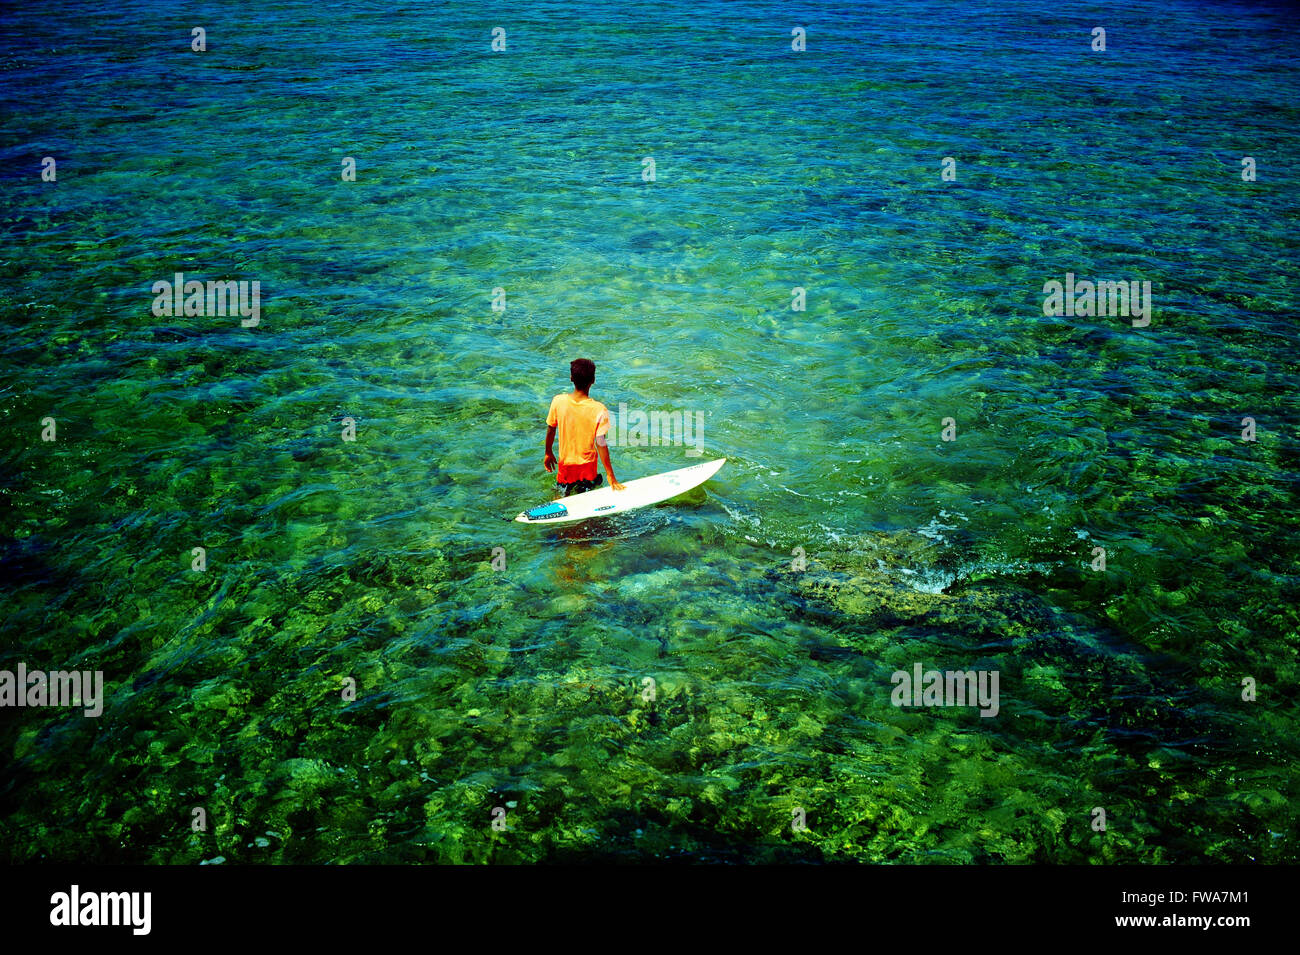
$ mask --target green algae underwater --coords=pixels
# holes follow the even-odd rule
[[[1120,23],[1105,59],[1088,50],[1090,20],[1020,1],[998,15],[910,1],[889,12],[825,10],[808,23],[809,51],[792,60],[786,14],[767,4],[674,11],[632,3],[618,20],[556,4],[534,13],[445,5],[436,15],[360,4],[341,38],[325,10],[290,1],[221,12],[206,55],[188,50],[189,24],[161,3],[128,3],[73,39],[74,20],[4,12],[3,191],[0,668],[102,670],[108,699],[98,719],[65,708],[0,707],[0,856],[7,861],[183,864],[647,862],[1078,863],[1292,863],[1297,861],[1300,413],[1297,389],[1297,192],[1282,158],[1300,154],[1297,69],[1269,6],[1179,5]],[[541,466],[545,408],[579,354],[597,361],[594,396],[611,406],[704,413],[704,456],[730,459],[713,481],[667,504],[557,532],[507,522],[553,492]],[[261,322],[150,314],[152,284],[179,271],[199,279],[258,279],[264,292]],[[1043,316],[1043,283],[1066,275],[1153,281],[1154,320]],[[892,675],[916,666],[999,672],[1000,709],[894,706]],[[678,447],[614,447],[623,481],[695,462]],[[509,28],[510,52],[494,59],[488,43],[496,14]],[[57,184],[39,180],[42,156],[60,156]],[[21,90],[37,80],[48,91],[38,110]],[[1240,178],[1243,155],[1259,158],[1259,180]],[[946,155],[959,158],[956,182],[939,178]]]

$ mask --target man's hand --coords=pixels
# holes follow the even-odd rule
[[[547,472],[556,470],[556,459],[553,452],[554,442],[557,429],[555,425],[548,425],[545,442],[545,450],[544,467]]]
[[[595,443],[598,456],[604,468],[605,473],[609,479],[609,483],[613,490],[620,491],[624,489],[624,485],[618,482],[613,473],[609,455],[607,440],[604,434],[595,436]]]

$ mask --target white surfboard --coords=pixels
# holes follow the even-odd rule
[[[620,513],[664,501],[701,485],[715,474],[727,460],[724,458],[625,482],[623,491],[616,491],[607,485],[532,508],[521,513],[515,518],[516,522],[532,524],[561,524]]]

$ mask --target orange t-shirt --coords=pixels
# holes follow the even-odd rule
[[[554,396],[548,411],[547,425],[558,428],[558,456],[557,483],[566,484],[581,480],[594,480],[597,476],[597,454],[594,441],[596,436],[607,434],[609,427],[608,409],[600,402],[590,398],[577,400],[571,392]]]

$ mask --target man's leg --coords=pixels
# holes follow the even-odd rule
[[[584,493],[597,488],[603,484],[603,475],[598,473],[594,479],[590,480],[581,480],[572,482],[568,484],[561,484],[557,482],[557,488],[559,492],[558,500],[573,494]]]

